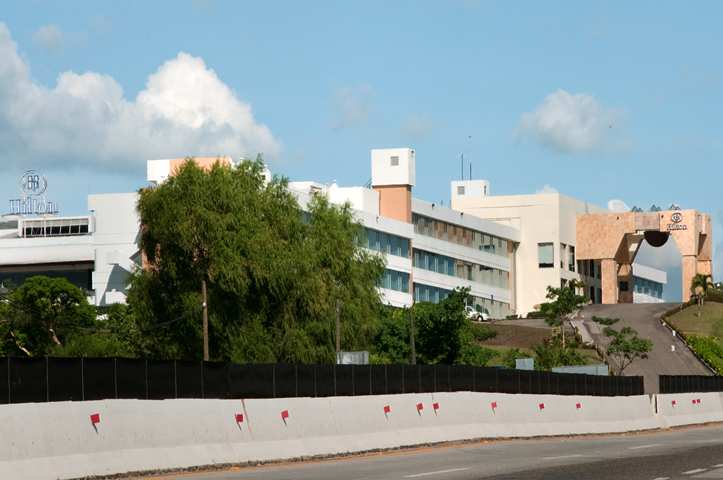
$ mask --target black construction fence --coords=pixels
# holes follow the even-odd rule
[[[643,377],[616,377],[517,370],[501,368],[454,365],[330,365],[242,364],[190,361],[168,361],[116,358],[28,358],[0,357],[0,403],[14,403],[114,399],[227,398],[321,397],[459,391],[573,395],[618,396],[643,394]]]
[[[659,378],[659,387],[660,393],[682,393],[705,392],[723,392],[723,376],[684,375],[675,376],[661,375]]]

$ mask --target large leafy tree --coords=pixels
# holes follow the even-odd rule
[[[84,292],[64,278],[52,278],[44,276],[35,276],[27,279],[21,286],[6,293],[0,301],[0,340],[5,354],[29,356],[41,356],[50,354],[63,347],[70,338],[79,331],[92,328],[95,321],[95,308],[89,304]]]
[[[207,171],[188,160],[174,176],[158,187],[142,190],[138,206],[142,225],[141,247],[149,266],[134,276],[128,300],[147,341],[144,346],[145,354],[170,358],[198,358],[202,356],[202,289],[206,284],[211,356],[215,359],[242,362],[334,362],[335,313],[340,314],[343,349],[368,347],[380,306],[376,285],[384,267],[383,259],[361,248],[357,240],[362,232],[349,207],[331,205],[323,195],[314,197],[303,212],[284,179],[265,180],[261,161],[245,162],[236,167],[217,164]]]

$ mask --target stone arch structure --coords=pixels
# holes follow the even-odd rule
[[[601,263],[602,304],[633,303],[632,265],[643,240],[655,247],[664,245],[671,237],[675,241],[682,258],[682,300],[686,303],[690,298],[690,287],[692,279],[697,273],[712,275],[712,258],[713,244],[711,219],[709,215],[695,210],[669,210],[657,212],[639,212],[582,214],[577,216],[576,225],[576,251],[578,260],[595,260]]]

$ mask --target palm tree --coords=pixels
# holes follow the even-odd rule
[[[696,274],[693,278],[691,284],[691,293],[695,296],[698,307],[698,317],[701,318],[701,309],[704,303],[705,297],[708,290],[713,287],[712,279],[710,275],[702,274]]]

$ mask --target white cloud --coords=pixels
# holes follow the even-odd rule
[[[373,89],[368,85],[359,85],[352,87],[345,87],[337,89],[334,93],[332,101],[333,115],[332,126],[337,129],[355,127],[363,125],[367,123],[369,117],[373,95]]]
[[[616,212],[628,212],[632,209],[622,200],[618,199],[612,199],[608,201],[607,207],[609,211]]]
[[[539,189],[534,193],[539,194],[556,193],[560,192],[554,187],[548,184],[545,184],[544,186]]]
[[[33,41],[39,46],[52,53],[56,53],[62,50],[65,40],[63,32],[57,25],[51,24],[42,26],[33,33]]]
[[[427,115],[412,114],[405,119],[401,126],[401,133],[405,136],[415,141],[425,140],[432,132],[434,128],[434,123]]]
[[[24,165],[59,167],[78,166],[116,170],[127,168],[137,169],[146,159],[193,155],[214,155],[221,154],[253,156],[259,151],[273,158],[281,147],[268,128],[255,120],[250,105],[244,102],[199,58],[183,53],[161,65],[147,80],[146,87],[133,99],[126,98],[121,86],[110,76],[92,72],[78,74],[69,70],[60,74],[54,88],[48,88],[32,80],[28,65],[21,59],[10,33],[4,24],[0,23],[0,142],[3,146],[4,159],[0,168]]]
[[[518,135],[525,138],[530,138],[554,150],[565,153],[573,153],[588,152],[611,146],[612,132],[618,127],[617,122],[620,117],[619,112],[602,106],[593,96],[584,93],[572,94],[564,90],[558,90],[546,97],[542,103],[532,112],[523,113],[518,128]]]

